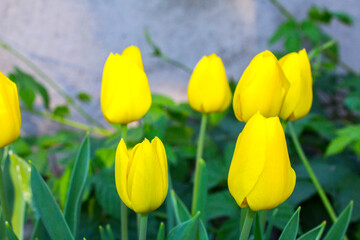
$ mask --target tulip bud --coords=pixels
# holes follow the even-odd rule
[[[128,150],[123,139],[121,139],[116,152],[115,167],[115,180],[118,193],[121,199],[125,204],[128,207],[138,213],[146,214],[157,209],[164,201],[168,191],[168,174],[167,159],[165,149],[160,139],[156,137],[150,142],[146,139],[141,143],[137,144],[132,150]]]
[[[308,56],[305,49],[298,52],[290,53],[281,58],[279,62],[285,74],[291,85],[286,96],[280,113],[280,117],[286,120],[296,120],[301,118],[307,115],[311,108],[313,96],[312,87],[312,77],[310,64]]]
[[[151,94],[147,77],[144,71],[140,51],[136,46],[129,46],[121,55],[111,53],[108,58],[104,66],[101,91],[101,106],[103,114],[106,120],[111,123],[122,124],[127,124],[131,122],[137,121],[145,115],[151,106]]]
[[[8,145],[18,138],[20,133],[21,125],[21,118],[19,102],[17,89],[16,84],[8,79],[5,75],[0,72],[0,148]]]
[[[296,180],[296,175],[290,164],[284,132],[278,117],[264,118],[260,113],[256,113],[246,124],[242,132],[239,136],[236,145],[228,176],[228,184],[229,190],[239,206],[243,208],[247,206],[254,211],[265,210],[274,208],[286,200],[292,194]]]
[[[204,56],[198,63],[193,72],[189,82],[188,89],[188,98],[190,106],[195,110],[202,113],[208,113],[221,112],[227,109],[230,105],[232,96],[230,88],[227,80],[224,66],[222,60],[215,54],[208,56]]]
[[[235,90],[233,101],[233,106],[236,117],[240,121],[247,122],[253,115],[259,111],[264,117],[274,117],[279,115],[285,96],[289,87],[289,83],[284,74],[283,71],[276,58],[270,51],[267,50],[255,56],[244,72]]]

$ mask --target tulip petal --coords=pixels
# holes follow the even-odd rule
[[[163,178],[159,161],[156,160],[157,158],[149,141],[146,138],[142,144],[134,153],[134,162],[130,169],[129,178],[128,188],[131,193],[129,194],[131,199],[132,205],[132,209],[136,212],[145,214],[150,212],[156,209],[161,205],[163,201],[163,197],[161,193],[163,192],[163,183],[162,185]]]
[[[286,200],[292,193],[295,185],[296,177],[294,170],[291,168],[284,132],[279,120],[276,116],[275,118],[270,118],[265,121],[266,129],[266,159],[263,170],[256,184],[247,197],[247,202],[250,208],[254,211],[270,209],[274,208]]]
[[[1,134],[0,139],[0,148],[1,148],[13,142],[20,135],[21,123],[21,116],[17,88],[15,83],[8,79],[5,75],[0,72],[0,120],[1,118],[0,130]]]
[[[230,105],[232,96],[230,88],[228,83],[224,66],[222,60],[215,54],[208,56],[204,56],[198,63],[193,72],[189,82],[188,89],[188,97],[189,103],[193,109],[202,113],[206,113],[221,112],[227,109]]]
[[[159,163],[160,168],[161,172],[160,177],[161,175],[163,189],[162,193],[163,199],[162,197],[162,202],[164,201],[168,192],[168,172],[167,159],[165,149],[163,144],[158,137],[155,137],[151,142],[153,149],[154,152]]]
[[[267,50],[255,56],[244,72],[235,90],[233,102],[233,106],[235,114],[238,120],[246,122],[258,111],[265,117],[273,117],[278,115],[280,111],[287,91],[289,87],[289,83],[284,74],[275,56],[271,52]]]
[[[140,51],[135,47],[129,47],[129,49],[125,49],[123,55],[115,54],[110,54],[105,64],[103,74],[101,90],[101,107],[105,118],[109,123],[126,124],[138,120],[144,116],[151,106],[151,94],[147,77],[143,69]]]
[[[121,199],[124,203],[127,206],[132,209],[132,205],[129,197],[127,188],[128,178],[128,171],[129,167],[131,164],[131,158],[129,158],[129,156],[127,148],[125,143],[123,139],[122,138],[117,148],[115,162],[115,180],[117,191]]]
[[[240,207],[247,207],[246,198],[250,191],[251,192],[258,180],[263,170],[265,162],[266,152],[266,142],[265,123],[264,125],[265,118],[260,113],[256,113],[248,122],[239,136],[236,145],[235,150],[231,164],[228,179],[228,183],[229,191]]]

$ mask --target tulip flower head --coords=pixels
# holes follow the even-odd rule
[[[8,145],[18,138],[20,133],[21,125],[21,118],[19,102],[17,89],[16,84],[7,78],[4,74],[0,72],[0,148]]]
[[[241,208],[248,206],[254,211],[265,210],[274,208],[286,200],[292,193],[295,185],[296,177],[295,173],[290,164],[284,132],[278,117],[265,118],[258,112],[247,122],[242,132],[239,136],[236,145],[228,176],[228,183],[229,191]]]
[[[159,138],[155,137],[150,143],[146,138],[142,143],[137,144],[133,149],[128,150],[123,139],[121,139],[116,152],[115,167],[115,180],[118,193],[121,199],[125,204],[128,207],[138,213],[146,214],[157,209],[165,200],[168,190],[168,171],[166,154],[164,146]]]
[[[204,56],[198,63],[193,72],[189,82],[188,89],[188,98],[190,106],[195,110],[202,113],[208,113],[221,112],[227,109],[230,105],[232,96],[230,88],[227,80],[226,75],[225,69],[222,60],[215,54],[208,56]]]
[[[312,77],[310,64],[308,56],[305,49],[296,52],[290,53],[281,58],[279,62],[286,76],[290,83],[290,87],[286,96],[280,113],[280,117],[286,120],[296,120],[301,118],[307,115],[311,108],[313,98],[312,85]]]
[[[286,94],[289,87],[289,83],[277,59],[270,51],[267,50],[255,56],[244,72],[235,90],[233,101],[233,106],[236,117],[240,121],[247,122],[253,115],[259,111],[264,117],[274,117],[279,115]]]
[[[134,46],[129,46],[121,55],[111,53],[108,58],[104,66],[101,91],[101,106],[103,114],[106,120],[111,123],[122,124],[127,124],[131,122],[137,121],[145,115],[151,106],[151,94],[147,77],[144,71],[140,50]]]

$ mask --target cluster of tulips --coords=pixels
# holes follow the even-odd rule
[[[197,209],[196,197],[199,191],[199,170],[202,159],[203,142],[208,114],[226,111],[233,99],[233,107],[236,118],[246,124],[237,141],[228,176],[229,191],[241,208],[249,207],[248,216],[250,220],[256,211],[274,208],[286,200],[292,193],[296,182],[296,175],[290,164],[284,132],[279,117],[286,121],[302,118],[309,112],[312,102],[312,80],[310,64],[306,51],[302,50],[297,53],[290,53],[279,60],[269,51],[265,51],[255,56],[244,72],[237,86],[233,97],[227,80],[224,66],[221,59],[216,55],[204,56],[195,67],[188,85],[188,99],[191,107],[202,114],[202,118],[197,155],[194,186],[193,211]],[[130,46],[120,54],[110,54],[104,66],[101,91],[101,104],[103,115],[109,123],[121,125],[123,137],[117,147],[115,163],[115,179],[117,191],[122,201],[122,239],[127,240],[127,207],[140,214],[140,239],[146,239],[146,229],[147,215],[158,208],[164,201],[168,192],[168,170],[166,153],[162,141],[156,137],[150,142],[146,139],[131,149],[127,149],[126,140],[127,124],[137,121],[147,113],[151,105],[151,94],[147,77],[144,71],[140,50],[134,46]],[[0,72],[0,117],[2,121],[0,128],[0,148],[8,145],[20,135],[21,119],[17,89],[16,85]],[[246,239],[250,229],[244,229],[242,239]]]
[[[309,59],[305,50],[288,54],[279,60],[269,51],[265,51],[255,56],[244,72],[237,86],[233,97],[228,83],[224,66],[222,60],[215,54],[203,57],[192,72],[188,87],[188,100],[191,107],[202,114],[202,118],[196,163],[194,186],[193,211],[199,189],[198,184],[199,167],[202,160],[203,142],[208,114],[223,112],[229,107],[232,100],[235,117],[246,124],[237,141],[228,176],[229,191],[241,208],[249,207],[248,216],[251,220],[256,211],[275,208],[289,197],[293,191],[296,180],[296,175],[290,163],[284,131],[279,117],[285,121],[303,118],[309,111],[312,104],[312,79]],[[101,104],[103,115],[108,122],[122,125],[123,136],[117,148],[115,163],[115,180],[118,193],[122,201],[127,207],[140,214],[142,223],[146,224],[147,214],[156,209],[164,202],[168,191],[168,169],[165,149],[160,139],[156,137],[151,142],[146,139],[131,149],[126,148],[126,125],[142,118],[151,107],[151,93],[143,65],[140,50],[134,46],[130,46],[120,54],[110,54],[104,66],[101,91]],[[122,231],[126,233],[126,207],[122,206]],[[147,231],[140,228],[140,239],[144,239]],[[248,230],[244,229],[242,234],[246,240]],[[123,234],[123,240],[128,238]]]

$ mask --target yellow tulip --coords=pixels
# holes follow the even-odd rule
[[[125,204],[128,207],[138,213],[146,214],[158,208],[165,200],[168,190],[168,174],[167,159],[165,149],[160,139],[156,137],[150,142],[146,139],[141,143],[137,144],[133,149],[128,150],[123,139],[122,138],[116,150],[115,169],[115,180],[118,193],[121,199]]]
[[[140,50],[134,46],[129,46],[121,55],[111,53],[106,61],[103,72],[101,91],[101,106],[103,114],[106,120],[111,123],[122,124],[127,124],[131,122],[137,121],[145,115],[151,106],[151,94],[147,77],[144,71]]]
[[[20,133],[21,125],[21,118],[17,88],[15,83],[8,79],[5,75],[0,72],[0,148],[8,145],[18,138]]]
[[[236,117],[240,121],[247,122],[253,115],[259,111],[264,117],[274,117],[279,115],[285,96],[289,87],[289,83],[277,59],[270,51],[267,50],[255,56],[244,72],[235,90],[233,101],[233,106]]]
[[[204,56],[198,63],[193,72],[189,82],[188,89],[188,98],[190,106],[195,110],[202,113],[208,113],[221,112],[227,109],[230,105],[232,96],[230,88],[228,83],[224,66],[222,60],[215,54],[208,56]]]
[[[292,194],[296,180],[296,175],[290,164],[284,132],[278,117],[265,118],[258,112],[247,122],[242,132],[239,136],[236,145],[228,176],[228,183],[229,191],[241,208],[248,206],[254,211],[270,209],[274,208],[286,200]]]
[[[307,53],[305,49],[298,52],[290,53],[281,58],[279,62],[285,74],[291,85],[286,96],[280,113],[280,117],[286,120],[296,120],[301,118],[307,115],[311,108],[313,98],[312,85],[312,77],[310,64],[309,59]]]

